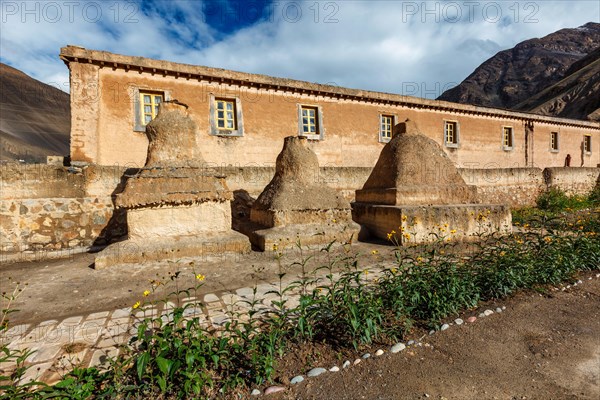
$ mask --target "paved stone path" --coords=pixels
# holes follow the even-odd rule
[[[52,384],[57,382],[75,366],[94,366],[101,368],[108,366],[108,359],[118,355],[121,345],[127,344],[130,338],[136,334],[138,324],[146,318],[160,316],[166,320],[171,310],[176,307],[175,300],[180,306],[189,305],[184,312],[184,318],[198,318],[203,326],[218,328],[235,316],[246,318],[252,303],[259,313],[273,310],[272,301],[280,299],[278,295],[270,292],[280,290],[280,283],[259,283],[256,288],[246,287],[223,293],[210,293],[199,297],[188,297],[155,304],[142,305],[139,309],[126,308],[104,311],[57,320],[53,319],[34,324],[25,323],[11,327],[0,337],[0,342],[7,344],[10,350],[21,350],[28,349],[32,352],[25,362],[30,366],[22,380],[23,383],[35,380]],[[298,289],[286,294],[287,307],[292,308],[298,305]],[[299,278],[286,276],[281,283],[281,287],[286,287]],[[4,363],[0,368],[5,372],[13,368],[15,364]],[[381,274],[377,271],[369,271],[368,279],[374,279]],[[340,274],[334,274],[333,279],[337,279]]]

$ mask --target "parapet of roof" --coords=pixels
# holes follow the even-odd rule
[[[70,45],[61,48],[60,57],[67,65],[71,63],[89,63],[108,68],[130,70],[186,79],[192,79],[200,81],[217,82],[255,88],[260,88],[341,99],[388,105],[404,106],[409,108],[426,109],[483,116],[514,119],[518,120],[595,129],[600,129],[600,122],[551,117],[530,113],[512,111],[500,109],[476,106],[388,93],[346,88],[303,81],[235,71],[210,67],[179,63],[142,57],[122,55],[103,51],[90,50],[77,46]]]

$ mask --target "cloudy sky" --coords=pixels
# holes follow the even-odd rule
[[[434,98],[446,89],[459,83],[487,58],[528,38],[541,37],[562,28],[579,26],[591,21],[600,23],[600,2],[596,0],[572,1],[407,1],[385,0],[289,1],[243,0],[29,1],[1,1],[0,60],[42,81],[68,91],[68,70],[58,57],[60,47],[70,44],[122,54],[149,57],[357,88]]]

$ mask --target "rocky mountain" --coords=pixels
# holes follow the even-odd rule
[[[47,155],[69,155],[70,118],[70,105],[69,94],[51,86],[34,79],[20,71],[7,65],[0,63],[0,161],[23,160],[30,162],[45,162]]]
[[[578,28],[559,30],[540,39],[532,39],[519,43],[512,49],[501,51],[480,66],[459,85],[443,93],[438,99],[461,103],[532,112],[560,117],[584,119],[594,119],[599,117],[600,95],[600,24],[590,22]]]
[[[516,110],[533,112],[544,115],[600,121],[600,48],[593,52],[583,59],[573,64],[565,74],[565,78],[558,82],[546,88],[539,93],[513,107]]]

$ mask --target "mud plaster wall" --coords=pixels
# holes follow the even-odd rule
[[[588,193],[593,190],[596,186],[600,184],[600,168],[548,168],[544,170],[544,176],[547,184],[550,187],[559,189],[570,195],[574,195]]]
[[[393,115],[398,123],[408,118],[416,122],[423,133],[443,146],[445,120],[459,122],[459,142],[456,148],[442,147],[458,167],[471,168],[564,167],[567,154],[572,157],[572,166],[594,167],[600,163],[599,131],[597,127],[581,127],[560,125],[550,122],[536,122],[534,131],[527,140],[530,149],[526,158],[526,128],[523,120],[511,115],[489,116],[465,112],[458,104],[454,110],[423,107],[423,100],[412,99],[412,104],[398,106],[363,100],[340,99],[308,92],[301,94],[283,90],[249,87],[170,76],[149,69],[145,72],[129,71],[85,63],[71,62],[71,111],[72,115],[71,158],[76,163],[93,163],[101,165],[142,166],[145,160],[148,143],[145,133],[135,130],[135,101],[139,90],[161,92],[188,105],[190,114],[197,125],[200,150],[207,161],[234,166],[267,166],[274,161],[281,148],[281,140],[288,135],[298,135],[298,105],[309,105],[321,107],[323,140],[311,141],[311,148],[317,154],[321,166],[354,167],[371,167],[375,162],[383,145],[379,140],[380,114]],[[209,117],[212,96],[239,100],[243,124],[243,136],[237,137],[212,136]],[[502,134],[504,126],[513,127],[513,148],[503,149]],[[586,153],[581,150],[585,134],[592,135],[592,153]],[[559,150],[550,150],[551,131],[559,133]]]
[[[0,165],[0,254],[30,251],[36,252],[57,251],[101,245],[126,234],[126,220],[123,212],[114,214],[114,196],[123,188],[125,168],[90,166],[81,170],[49,165]],[[490,204],[509,204],[512,208],[535,204],[535,197],[549,185],[560,188],[572,194],[584,194],[592,190],[600,173],[599,168],[551,168],[544,171],[536,168],[492,169],[464,169],[458,169],[467,184],[478,186],[479,202]],[[219,167],[215,164],[206,165],[220,175],[226,175],[227,186],[233,191],[245,191],[255,199],[274,175],[274,165],[269,167]],[[361,188],[371,172],[371,167],[322,167],[315,178],[338,190],[349,200],[353,200],[355,190]],[[130,175],[136,170],[129,170]]]
[[[478,198],[481,203],[494,204],[507,204],[513,208],[517,208],[531,205],[535,205],[536,200],[539,195],[546,187],[542,170],[538,168],[473,169],[466,168],[458,170],[467,184],[476,186]]]

